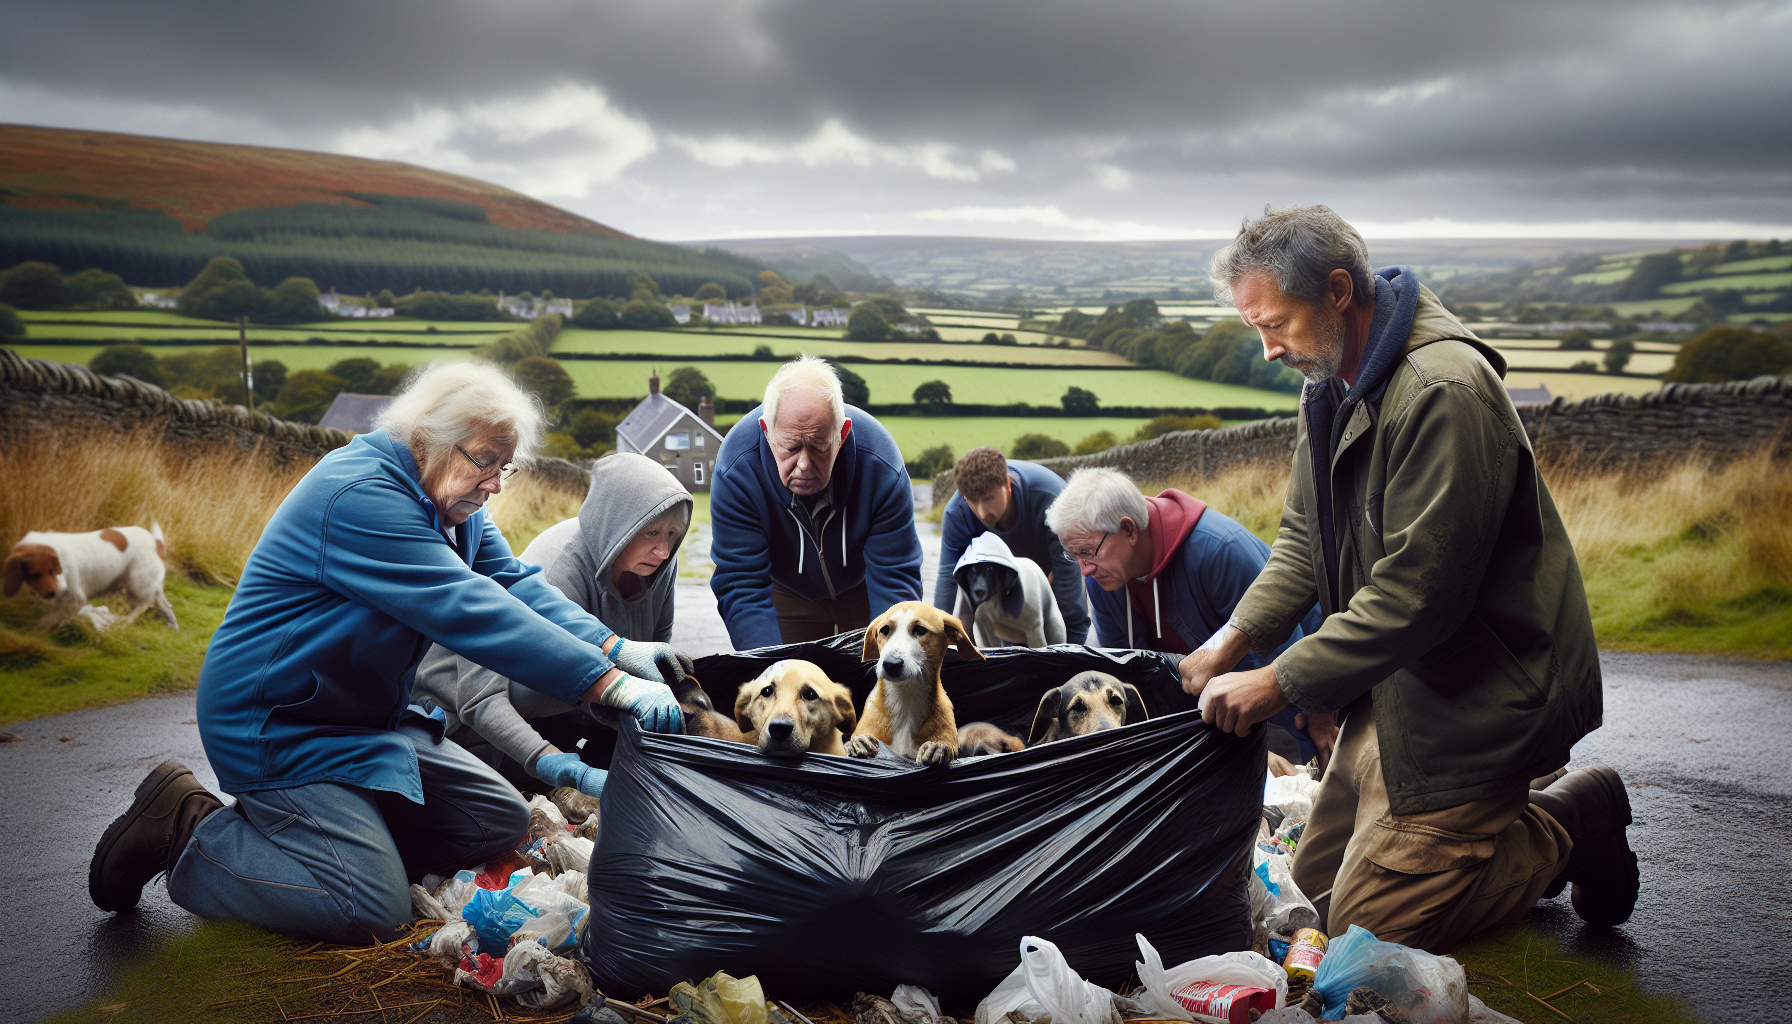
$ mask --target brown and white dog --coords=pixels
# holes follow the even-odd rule
[[[974,722],[958,728],[958,758],[964,758],[1019,751],[1025,748],[1025,743],[1017,737],[988,722]]]
[[[1149,715],[1138,689],[1105,672],[1085,671],[1043,695],[1030,731],[1029,744],[1034,745],[1115,728],[1147,720]]]
[[[854,735],[846,747],[848,755],[863,758],[876,757],[879,742],[890,745],[899,756],[930,765],[946,765],[958,755],[958,740],[952,705],[939,680],[947,646],[955,646],[967,660],[985,660],[958,619],[922,602],[912,601],[896,604],[870,624],[865,631],[863,661],[876,661],[878,680],[867,701]]]
[[[681,709],[683,734],[737,742],[747,742],[734,720],[716,711],[711,700],[694,675],[688,674],[669,686]]]
[[[799,660],[785,660],[774,663],[755,679],[741,685],[735,707],[736,722],[743,733],[743,741],[756,745],[762,754],[773,757],[800,757],[806,753],[844,755],[843,738],[851,735],[858,721],[849,688],[830,680],[816,664]]]
[[[51,606],[36,625],[45,631],[82,614],[101,628],[112,624],[129,625],[152,605],[171,628],[178,629],[177,619],[163,591],[166,549],[160,526],[153,524],[148,531],[140,527],[109,528],[87,533],[30,532],[13,547],[4,564],[4,595],[12,596],[25,586]],[[132,601],[132,609],[119,620],[88,601],[117,589],[123,589]]]

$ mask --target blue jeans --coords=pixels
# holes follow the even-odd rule
[[[393,940],[412,917],[409,883],[427,872],[447,873],[473,866],[521,846],[528,827],[529,812],[516,790],[495,771],[450,740],[435,741],[423,728],[406,724],[398,728],[416,747],[425,802],[420,806],[399,795],[327,782],[240,794],[234,807],[223,808],[200,824],[167,879],[173,902],[204,919],[239,919],[288,935],[348,944]]]

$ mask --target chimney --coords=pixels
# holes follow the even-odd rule
[[[700,420],[707,425],[714,429],[715,421],[715,413],[712,398],[705,394],[701,399],[697,413]]]
[[[650,395],[656,395],[660,393],[660,378],[655,368],[650,376],[649,381],[649,387]]]

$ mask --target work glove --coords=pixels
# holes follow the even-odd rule
[[[682,731],[682,715],[677,700],[665,683],[641,678],[625,672],[606,688],[599,697],[599,703],[633,714],[643,729],[650,732],[677,733]],[[651,646],[668,647],[658,643]]]
[[[623,671],[642,678],[668,684],[676,683],[695,669],[691,658],[665,643],[619,639],[608,655],[610,661]]]
[[[536,760],[534,773],[539,780],[552,786],[569,786],[592,797],[599,797],[607,779],[607,771],[586,765],[575,752],[562,752],[553,754],[544,754]]]

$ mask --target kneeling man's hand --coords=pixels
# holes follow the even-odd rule
[[[1191,697],[1200,697],[1204,689],[1214,677],[1230,671],[1251,648],[1249,637],[1242,631],[1228,624],[1223,626],[1195,651],[1185,657],[1179,665],[1183,689]]]
[[[1273,716],[1289,703],[1277,682],[1273,664],[1258,669],[1221,675],[1215,678],[1205,687],[1200,704],[1205,721],[1216,728],[1242,736],[1247,735],[1252,726]]]

